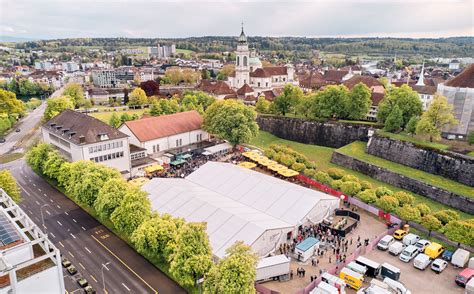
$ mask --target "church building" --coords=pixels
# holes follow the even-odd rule
[[[256,97],[260,96],[265,91],[272,90],[284,87],[284,85],[289,83],[295,85],[299,85],[295,79],[295,71],[293,65],[289,64],[285,66],[277,66],[263,67],[261,62],[257,56],[254,50],[249,50],[249,46],[242,26],[242,30],[238,40],[236,55],[235,72],[229,76],[227,82],[232,89],[242,92],[244,90],[248,94],[250,88],[253,92],[252,95]]]

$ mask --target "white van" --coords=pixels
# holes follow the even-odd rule
[[[404,262],[409,262],[419,253],[418,248],[413,245],[410,245],[404,249],[401,253],[399,257],[400,260]]]
[[[411,294],[411,291],[406,288],[401,282],[397,281],[394,280],[387,277],[385,278],[384,278],[383,282],[388,285],[391,289],[395,290],[397,293],[404,294]]]
[[[388,252],[393,255],[396,256],[398,255],[405,249],[406,245],[399,241],[394,241],[389,247]]]
[[[390,235],[386,235],[378,242],[377,247],[379,249],[384,251],[388,249],[391,244],[395,242],[395,241],[394,237]]]
[[[415,245],[420,239],[421,238],[417,235],[412,233],[408,233],[403,239],[403,244],[405,244],[407,246],[411,245]]]
[[[414,260],[414,267],[420,269],[420,270],[424,270],[427,268],[431,261],[430,257],[428,255],[421,253],[416,256]]]

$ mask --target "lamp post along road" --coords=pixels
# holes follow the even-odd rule
[[[44,218],[43,209],[44,207],[49,206],[49,204],[45,204],[41,206],[40,211],[41,214],[42,224],[43,229],[46,229],[44,222]]]
[[[104,293],[106,293],[105,284],[104,271],[103,271],[105,267],[108,271],[110,269],[106,268],[108,267],[106,266],[110,264],[110,261],[104,264],[102,264],[101,271],[102,278],[103,288]]]

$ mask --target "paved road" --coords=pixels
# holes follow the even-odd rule
[[[136,252],[129,246],[65,196],[50,185],[30,169],[23,160],[18,160],[5,165],[4,167],[10,169],[17,180],[22,192],[23,200],[20,205],[25,212],[41,227],[42,223],[41,211],[43,213],[45,227],[50,239],[60,250],[63,256],[69,259],[79,272],[73,277],[64,271],[66,290],[70,292],[79,289],[75,281],[81,276],[85,277],[98,293],[104,293],[102,283],[101,265],[110,262],[107,268],[103,269],[105,281],[105,287],[108,293],[186,293],[183,289]]]

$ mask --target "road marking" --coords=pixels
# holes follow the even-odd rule
[[[28,179],[29,182],[32,182],[31,179]]]
[[[85,232],[86,230],[82,225],[81,227]]]
[[[66,247],[60,242],[62,241],[57,242],[63,247]]]
[[[61,227],[62,225],[62,223],[58,221],[57,222]]]
[[[35,201],[36,204],[39,205],[40,205],[40,202],[39,201]]]
[[[50,199],[50,202],[53,203],[53,201],[54,200]]]
[[[86,268],[79,262],[78,264],[85,270]]]
[[[38,187],[39,192],[41,192],[43,191],[39,188]]]
[[[33,183],[33,186],[36,187],[36,185],[37,184]],[[31,182],[31,181],[30,180],[30,182]]]
[[[32,214],[34,213],[30,210],[27,211],[31,214]]]
[[[51,213],[47,210],[45,210],[48,215],[51,215]]]
[[[52,232],[48,233],[54,238],[56,238],[54,234]]]
[[[72,220],[76,223],[78,222],[74,219]]]
[[[47,197],[47,194],[44,193],[43,195],[46,197]]]
[[[31,194],[22,187],[20,186],[25,193],[29,196],[31,197]]]
[[[131,291],[130,288],[126,287],[128,286],[123,283],[121,284],[130,292]]]
[[[56,205],[58,209],[62,208],[58,205]]]
[[[41,220],[37,217],[34,218],[39,222]]]
[[[74,259],[74,255],[69,251],[68,252]]]
[[[92,275],[90,275],[93,280],[97,283],[98,282],[96,278]]]
[[[66,215],[69,215],[68,212],[65,212]]]
[[[71,232],[70,234],[75,240],[76,238]]]
[[[86,251],[90,254],[93,253],[86,247],[84,247]]]
[[[158,294],[158,292],[153,288],[140,276],[123,261],[107,247],[94,236],[92,235],[90,236],[96,241],[104,248],[113,256],[119,261],[129,270],[137,277],[147,286],[151,289],[152,289],[153,293]]]

